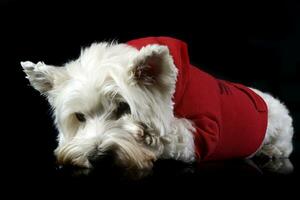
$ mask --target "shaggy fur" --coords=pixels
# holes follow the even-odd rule
[[[116,164],[129,169],[151,169],[153,162],[158,159],[174,159],[186,162],[191,162],[195,160],[193,135],[194,128],[190,120],[176,118],[173,113],[173,106],[172,97],[174,93],[177,74],[177,70],[166,46],[150,45],[143,47],[140,51],[125,44],[110,44],[106,42],[93,44],[82,51],[79,58],[60,67],[47,65],[42,62],[35,64],[28,61],[21,64],[32,86],[46,97],[52,107],[56,126],[59,131],[58,140],[58,146],[55,152],[58,162],[63,165],[68,164],[84,167],[91,168],[95,159],[100,159],[107,154],[112,154]],[[262,154],[272,157],[288,157],[292,151],[292,139],[293,133],[292,120],[286,107],[276,99],[269,95],[253,89],[258,94],[266,101],[269,111],[267,133],[262,146],[256,154]],[[149,67],[154,64],[160,67],[154,70]]]

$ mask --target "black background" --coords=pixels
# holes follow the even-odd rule
[[[218,2],[205,3],[181,1],[176,2],[146,1],[133,2],[101,1],[97,3],[85,2],[23,1],[7,0],[0,3],[1,61],[1,97],[3,114],[2,149],[3,165],[7,171],[3,171],[8,185],[17,188],[27,188],[24,193],[35,194],[41,191],[48,192],[43,194],[57,194],[48,191],[62,191],[73,188],[65,193],[73,193],[83,187],[90,193],[100,194],[118,186],[132,192],[142,191],[149,195],[160,189],[170,194],[196,194],[201,196],[202,192],[216,195],[234,194],[237,188],[243,192],[248,193],[249,186],[255,193],[265,191],[275,194],[284,188],[288,189],[296,187],[292,181],[297,180],[299,162],[297,144],[299,139],[300,111],[299,75],[300,71],[300,5],[297,1],[265,2],[222,3]],[[55,138],[57,134],[52,122],[49,108],[46,101],[30,87],[18,63],[25,60],[42,61],[48,64],[60,65],[78,56],[82,46],[86,46],[96,41],[115,40],[122,42],[143,36],[170,36],[179,38],[187,42],[192,63],[221,78],[246,84],[270,93],[282,100],[290,110],[294,120],[296,150],[291,159],[295,167],[295,172],[287,176],[278,176],[258,172],[239,162],[211,164],[206,167],[193,167],[171,162],[159,163],[151,178],[137,182],[120,181],[107,175],[99,175],[77,178],[59,171],[54,163],[53,150],[56,146]]]

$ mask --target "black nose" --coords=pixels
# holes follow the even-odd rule
[[[99,167],[104,168],[112,166],[114,162],[114,155],[112,151],[98,152],[100,151],[94,151],[89,154],[88,159],[90,163],[93,167]]]

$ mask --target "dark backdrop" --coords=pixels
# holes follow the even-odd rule
[[[30,177],[37,181],[45,180],[56,183],[58,181],[52,177],[57,177],[52,152],[55,147],[56,131],[52,124],[48,105],[38,93],[29,87],[19,64],[20,61],[29,60],[36,62],[41,60],[49,64],[59,65],[78,56],[82,46],[86,46],[95,41],[116,40],[123,42],[134,38],[146,36],[170,36],[179,38],[187,42],[192,63],[217,76],[228,80],[237,81],[270,93],[284,101],[294,118],[295,134],[295,141],[299,141],[300,111],[299,75],[300,71],[300,4],[296,1],[289,1],[266,3],[221,3],[217,2],[207,3],[189,3],[185,1],[174,2],[150,1],[132,3],[103,1],[96,3],[57,2],[49,1],[26,1],[6,0],[0,2],[1,64],[1,94],[2,108],[5,112],[3,124],[6,129],[2,131],[3,135],[2,146],[7,153],[3,155],[9,164],[8,168],[15,170],[12,176],[21,177]],[[295,154],[293,163],[297,166],[298,158]],[[26,179],[19,178],[17,182],[22,180],[26,183]]]

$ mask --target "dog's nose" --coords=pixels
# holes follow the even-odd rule
[[[111,151],[101,152],[96,151],[89,154],[88,159],[90,163],[93,167],[108,167],[112,165],[114,161],[113,151],[112,153]]]

